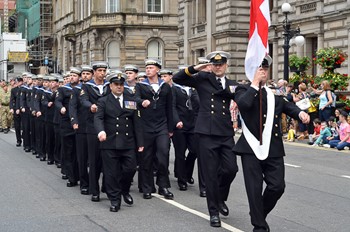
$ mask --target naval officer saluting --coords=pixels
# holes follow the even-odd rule
[[[173,77],[173,81],[178,84],[193,87],[197,90],[200,101],[200,106],[194,132],[196,133],[198,144],[198,154],[200,166],[203,170],[206,187],[207,203],[210,216],[210,225],[214,227],[221,227],[219,212],[226,217],[229,213],[229,210],[225,203],[228,197],[231,184],[235,177],[238,170],[236,161],[236,157],[232,150],[234,146],[234,135],[233,126],[230,115],[229,106],[232,99],[234,99],[234,91],[237,85],[235,81],[228,79],[226,75],[226,70],[228,66],[227,61],[230,57],[229,53],[221,51],[210,52],[206,57],[211,63],[202,64],[191,66],[180,71]],[[210,72],[204,72],[209,65],[213,70]]]

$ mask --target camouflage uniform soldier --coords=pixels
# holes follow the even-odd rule
[[[0,94],[1,106],[0,110],[1,118],[1,127],[3,128],[3,132],[7,134],[9,132],[11,124],[12,124],[13,116],[13,115],[10,111],[10,106],[9,108],[10,102],[10,98],[11,92],[8,86],[6,84],[3,88],[3,90]]]

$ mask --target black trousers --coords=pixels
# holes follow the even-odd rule
[[[45,147],[47,148],[45,148],[47,155],[48,161],[54,161],[55,147],[55,139],[54,124],[51,122],[45,122],[45,126],[46,138],[44,138],[45,144],[46,142]]]
[[[67,176],[68,176],[68,180],[71,182],[76,182],[79,180],[78,177],[78,167],[77,163],[76,146],[75,134],[66,134],[68,135],[63,134],[62,137],[61,143],[62,155],[62,169]]]
[[[54,159],[56,164],[61,164],[62,157],[61,154],[61,132],[59,124],[54,124]]]
[[[172,139],[174,145],[175,153],[175,164],[176,170],[175,170],[178,180],[178,184],[185,184],[192,176],[194,168],[196,158],[197,158],[196,144],[195,135],[194,133],[189,133],[182,130],[175,130]],[[205,186],[203,178],[203,174],[201,168],[199,168],[198,175],[200,191],[205,190]],[[188,149],[188,154],[186,158],[186,152]]]
[[[81,190],[83,188],[87,188],[89,187],[89,183],[88,164],[88,150],[87,137],[86,133],[77,133],[76,136],[76,145],[77,157],[79,173],[80,186]]]
[[[46,139],[46,133],[44,121],[40,118],[36,117],[35,119],[34,117],[35,123],[35,133],[36,137],[35,138],[36,150],[40,157],[46,158],[46,145],[45,147]],[[42,115],[41,117],[43,117]]]
[[[30,125],[31,125],[30,121],[30,117],[31,117],[29,113],[25,112],[26,113],[21,113],[21,119],[23,131],[23,147],[26,149],[30,149],[32,148],[31,141],[31,129]]]
[[[157,157],[158,162],[157,165],[157,177],[156,184],[161,188],[170,188],[170,184],[168,172],[169,160],[169,145],[170,141],[168,133],[164,134],[150,133],[144,133],[144,151],[142,154],[142,163],[141,161],[143,187],[142,187],[143,193],[151,193],[154,186],[153,165],[154,161],[154,157]]]
[[[98,139],[96,134],[87,134],[88,157],[89,167],[89,190],[90,194],[95,195],[99,195],[100,191],[99,179],[102,171],[102,161],[99,146],[100,143]]]
[[[129,192],[132,180],[135,173],[136,167],[136,154],[134,150],[108,150],[102,149],[101,153],[103,165],[103,170],[105,185],[106,194],[111,202],[120,201],[121,199],[121,195]]]
[[[30,134],[31,144],[31,148],[32,150],[37,152],[36,135],[35,125],[36,121],[35,117],[32,115],[30,115]]]
[[[255,155],[249,154],[243,154],[241,157],[246,190],[248,198],[250,210],[251,222],[254,227],[254,231],[267,231],[268,225],[266,221],[266,218],[268,214],[275,206],[278,200],[284,192],[285,187],[285,183],[284,179],[285,175],[284,161],[283,157],[269,157],[263,161],[258,160]],[[266,186],[263,192],[263,183],[265,180]]]
[[[219,204],[227,200],[229,194],[230,186],[238,171],[236,156],[233,152],[234,141],[233,137],[197,134],[198,153],[200,165],[204,174],[204,180],[206,185],[207,201],[208,208],[210,216],[217,215],[219,214]]]
[[[21,117],[18,113],[17,115],[14,111],[14,126],[16,138],[16,142],[18,143],[22,143],[21,125]]]

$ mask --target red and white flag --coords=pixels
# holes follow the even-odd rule
[[[245,59],[245,71],[246,75],[250,81],[252,81],[255,73],[258,68],[266,55],[269,51],[268,44],[268,29],[270,25],[270,19],[269,0],[251,0],[250,17],[250,25],[249,40],[248,47]]]

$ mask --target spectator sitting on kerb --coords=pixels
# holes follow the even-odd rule
[[[331,136],[332,134],[330,128],[329,129],[328,124],[326,121],[322,121],[324,122],[321,122],[321,129],[319,137],[317,139],[312,146],[320,146],[326,143],[328,143],[328,142],[327,138]]]
[[[337,130],[339,134],[339,140],[330,140],[329,143],[331,148],[337,147],[336,148],[339,150],[344,150],[344,149],[348,150],[350,146],[350,126],[347,121],[347,117],[348,115],[346,111],[340,110],[340,113],[339,118],[340,124]]]

